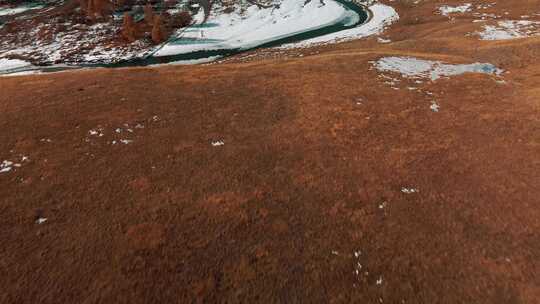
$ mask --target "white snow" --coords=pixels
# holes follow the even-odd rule
[[[0,70],[7,70],[16,68],[28,65],[30,64],[22,60],[16,59],[0,58]]]
[[[481,40],[504,40],[513,39],[524,38],[537,35],[540,35],[540,22],[536,21],[522,20],[508,20],[504,21],[500,21],[495,25],[484,25],[482,31],[477,33],[480,37]]]
[[[37,224],[41,224],[45,223],[48,219],[47,218],[39,217],[36,221]]]
[[[428,78],[433,81],[443,77],[459,75],[465,73],[481,73],[499,75],[504,72],[491,64],[487,63],[457,64],[446,64],[439,61],[424,60],[411,57],[383,57],[373,63],[374,67],[381,72],[391,72],[398,73],[407,78]]]
[[[198,51],[225,50],[247,50],[283,38],[337,24],[352,25],[359,21],[359,15],[334,0],[319,1],[281,0],[279,5],[275,5],[270,8],[262,8],[248,3],[238,2],[231,13],[225,13],[222,7],[213,8],[208,19],[202,24],[205,15],[199,12],[194,19],[200,24],[180,30],[174,35],[182,39],[172,40],[160,47],[152,48],[140,41],[123,48],[107,45],[107,38],[116,28],[109,23],[97,24],[91,26],[67,23],[63,24],[68,30],[56,34],[53,40],[41,39],[33,39],[39,32],[49,30],[48,24],[39,24],[30,32],[9,34],[20,43],[0,46],[0,57],[14,55],[25,56],[40,63],[53,64],[53,68],[70,66],[56,64],[62,62],[69,64],[102,62],[107,63],[137,57],[145,56],[151,53],[155,57],[190,53]],[[354,28],[282,46],[284,49],[310,46],[315,44],[332,43],[360,38],[381,33],[385,27],[399,19],[397,12],[392,7],[371,1],[367,4],[363,1],[364,5],[368,6],[371,18],[364,24]],[[0,74],[18,75],[18,73],[40,72],[40,68],[21,61],[14,61],[8,64],[7,59],[0,59]],[[210,62],[222,57],[218,55],[200,59],[180,61],[169,64],[193,64]],[[390,43],[389,39],[379,38],[379,43]],[[81,53],[75,50],[86,50]]]
[[[402,193],[409,194],[418,193],[419,191],[419,190],[415,188],[411,188],[403,187],[401,190]]]
[[[472,4],[468,3],[458,6],[447,6],[447,5],[439,7],[439,11],[441,15],[445,16],[449,16],[450,14],[459,13],[463,13],[467,12],[471,10]]]
[[[5,173],[9,172],[14,168],[18,168],[22,166],[21,163],[16,163],[12,161],[6,160],[5,160],[0,163],[0,173]],[[28,157],[24,156],[23,156],[21,161],[23,162],[28,161]]]
[[[33,65],[25,61],[17,59],[0,58],[0,74],[15,72],[22,69],[32,68],[34,66]]]
[[[101,128],[99,128],[96,130],[93,129],[88,131],[89,135],[93,136],[97,136],[100,137],[104,136],[103,129]]]
[[[30,31],[21,31],[8,34],[6,38],[17,38],[18,44],[13,44],[7,43],[0,45],[0,57],[6,57],[10,55],[17,55],[31,58],[42,63],[55,64],[55,67],[70,67],[54,63],[67,62],[75,63],[84,62],[88,63],[99,62],[113,62],[143,56],[147,52],[145,43],[141,40],[131,44],[126,47],[117,47],[110,45],[106,45],[108,39],[114,31],[114,26],[108,23],[100,23],[89,26],[82,24],[73,24],[68,22],[63,24],[67,30],[55,34],[54,39],[40,39],[39,33],[50,29],[55,22],[51,21],[51,24],[40,24],[36,26]],[[77,54],[77,57],[71,57],[71,54]],[[7,73],[0,70],[0,74]],[[30,68],[24,68],[23,70],[27,70]]]
[[[3,173],[11,171],[13,163],[13,162],[5,160],[1,163],[0,164],[0,173]]]
[[[224,141],[220,140],[216,140],[218,141],[212,141],[211,145],[215,147],[219,146],[223,146],[225,144]]]
[[[223,57],[221,56],[210,56],[208,57],[199,59],[185,60],[168,63],[168,65],[189,65],[202,64],[212,62],[221,58]]]
[[[319,44],[340,42],[363,38],[368,36],[382,33],[385,28],[399,19],[398,13],[390,6],[378,3],[376,3],[368,7],[372,15],[370,20],[359,26],[354,28],[333,33],[298,42],[299,43],[288,44],[281,47],[282,48],[307,47]]]
[[[311,1],[306,4],[302,1],[292,0],[283,0],[278,8],[260,8],[254,5],[248,7],[243,15],[238,9],[229,14],[212,12],[206,23],[200,26],[194,26],[183,31],[179,35],[182,39],[176,42],[170,42],[152,55],[157,56],[165,56],[205,50],[236,49],[249,49],[278,39],[313,30],[341,22],[346,22],[353,24],[358,21],[359,16],[335,1],[326,1],[324,6],[318,1]]]
[[[435,102],[431,102],[433,103],[431,104],[430,109],[434,112],[439,112],[440,108],[440,105]]]
[[[0,8],[0,16],[4,16],[18,14],[29,10],[42,8],[44,6],[17,6],[19,7],[5,8]]]

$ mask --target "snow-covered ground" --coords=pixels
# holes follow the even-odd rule
[[[479,4],[474,5],[470,3],[454,6],[443,5],[438,8],[440,14],[453,19],[453,14],[467,14],[479,19],[474,19],[473,22],[478,23],[484,23],[482,30],[477,32],[468,34],[468,36],[474,36],[478,37],[482,40],[503,40],[523,38],[540,35],[540,21],[525,20],[531,18],[531,15],[522,15],[520,20],[506,20],[494,21],[502,18],[506,15],[510,15],[508,11],[500,11],[497,13],[491,9],[498,3],[492,2],[493,3]]]
[[[368,36],[375,35],[382,33],[385,28],[399,19],[398,13],[390,6],[378,3],[376,3],[368,7],[371,13],[371,19],[367,22],[357,27],[309,39],[301,41],[297,43],[289,44],[282,46],[282,48],[309,47],[318,44],[334,43],[363,38]]]
[[[60,62],[75,63],[110,62],[114,62],[135,57],[144,50],[145,46],[142,42],[138,41],[128,47],[119,47],[107,45],[114,30],[108,23],[100,23],[89,26],[82,24],[76,24],[66,23],[65,26],[69,30],[55,34],[53,39],[40,39],[39,33],[48,29],[48,25],[41,25],[35,28],[31,32],[25,33],[20,32],[13,35],[20,35],[19,41],[23,42],[22,44],[14,45],[7,44],[0,46],[0,58],[6,56],[15,55],[25,57],[47,64],[51,64]],[[77,55],[73,58],[73,54]]]
[[[7,70],[9,70],[23,67],[28,66],[30,66],[30,64],[25,61],[17,59],[14,59],[0,58],[0,71]]]
[[[513,39],[524,38],[532,36],[540,35],[540,22],[536,21],[522,20],[509,20],[505,21],[500,21],[495,25],[484,25],[482,31],[477,33],[480,37],[481,40],[504,40]]]
[[[195,26],[184,31],[179,34],[180,40],[167,44],[154,54],[155,57],[187,53],[204,50],[243,49],[248,49],[283,38],[340,23],[351,25],[359,22],[359,16],[335,1],[325,1],[323,5],[319,0],[313,0],[304,5],[304,1],[291,0],[283,0],[278,7],[266,8],[260,8],[254,5],[249,6],[244,13],[237,6],[233,13],[227,14],[212,12],[206,23],[200,26]]]
[[[496,5],[496,1],[491,3],[483,3],[474,5],[470,3],[466,3],[459,5],[455,6],[447,5],[443,5],[438,8],[438,13],[450,19],[454,19],[456,15],[465,16],[471,16],[477,18],[472,22],[483,22],[494,19],[500,18],[503,16],[495,14],[492,9]]]
[[[453,76],[468,73],[480,73],[496,75],[500,75],[503,71],[492,64],[486,63],[458,64],[448,64],[437,61],[426,60],[410,57],[383,57],[372,64],[378,70],[382,72],[390,72],[397,73],[406,78],[428,78],[433,81],[443,77]]]
[[[31,69],[33,66],[29,63],[25,61],[17,59],[14,59],[0,58],[0,74],[15,72],[18,70]]]

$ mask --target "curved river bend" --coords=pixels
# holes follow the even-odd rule
[[[159,64],[175,62],[198,60],[219,57],[226,57],[238,54],[244,52],[260,48],[265,48],[278,46],[284,44],[293,43],[353,28],[361,25],[367,21],[369,16],[368,13],[364,7],[351,1],[343,0],[332,0],[337,2],[356,15],[355,22],[351,22],[351,18],[346,18],[338,23],[327,26],[317,29],[311,30],[268,42],[246,49],[241,48],[231,49],[205,50],[166,56],[161,56],[157,57],[151,55],[144,58],[136,58],[122,62],[104,65],[101,66],[112,67],[143,66],[155,64]],[[174,43],[174,40],[168,43]],[[182,38],[177,39],[182,41]]]
[[[225,57],[260,48],[264,48],[278,46],[284,44],[297,42],[341,31],[353,28],[361,25],[368,21],[369,15],[368,11],[362,6],[352,1],[342,0],[332,0],[337,2],[350,12],[352,12],[354,17],[347,17],[337,23],[320,28],[284,37],[249,48],[206,50],[192,52],[165,56],[154,56],[151,54],[145,57],[135,58],[115,63],[105,64],[95,63],[82,64],[71,66],[66,65],[40,66],[33,66],[4,71],[4,74],[10,74],[28,71],[55,72],[72,69],[104,67],[109,68],[144,66],[177,62],[187,62],[191,61]],[[168,43],[182,42],[182,37],[168,41]]]

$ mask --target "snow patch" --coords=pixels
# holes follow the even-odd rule
[[[41,224],[45,223],[48,219],[47,218],[39,217],[39,218],[35,220],[36,224]]]
[[[13,162],[6,160],[5,160],[1,163],[0,164],[0,173],[3,173],[8,172],[12,170]]]
[[[469,12],[472,8],[472,4],[468,3],[458,6],[447,6],[447,5],[439,7],[439,11],[441,15],[446,16],[448,17],[450,14],[461,13]]]
[[[540,22],[536,21],[522,20],[507,20],[505,21],[500,21],[495,25],[484,25],[482,31],[477,33],[480,37],[481,40],[504,40],[524,38],[532,36],[540,35]]]
[[[0,74],[6,74],[16,72],[23,69],[30,69],[34,67],[33,65],[25,61],[17,59],[0,58]]]
[[[435,102],[431,102],[433,103],[431,104],[430,109],[434,112],[439,112],[440,108],[440,105]]]
[[[401,190],[401,192],[405,194],[409,194],[418,193],[419,191],[419,190],[415,188],[411,188],[403,187]]]
[[[20,168],[22,165],[22,163],[30,161],[29,160],[29,158],[27,156],[23,155],[22,154],[20,162],[11,161],[9,160],[5,160],[0,163],[0,173],[6,173],[11,171],[15,168]]]
[[[218,141],[213,141],[211,142],[212,146],[216,147],[220,146],[224,146],[225,145],[224,141],[220,140],[216,140]]]

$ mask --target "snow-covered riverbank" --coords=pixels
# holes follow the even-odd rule
[[[390,6],[378,3],[375,3],[367,8],[371,14],[370,18],[366,23],[354,28],[341,31],[294,43],[282,46],[282,48],[309,47],[318,44],[334,43],[363,38],[368,36],[375,35],[382,33],[386,27],[397,21],[399,17],[398,13]]]
[[[226,14],[213,11],[205,24],[189,28],[178,35],[178,40],[168,43],[153,55],[156,56],[165,56],[202,51],[232,49],[244,50],[253,48],[279,39],[337,24],[352,25],[360,21],[358,14],[336,1],[325,1],[323,5],[319,0],[313,0],[305,4],[301,1],[291,0],[284,0],[278,7],[260,8],[254,5],[248,7],[245,12],[237,5],[232,13]]]
[[[201,10],[195,17],[196,25],[178,31],[167,43],[146,52],[140,52],[130,59],[116,49],[111,49],[99,57],[81,56],[82,61],[73,66],[68,66],[55,64],[47,67],[36,67],[26,63],[16,62],[21,66],[11,67],[14,62],[4,58],[4,67],[0,69],[0,74],[9,74],[29,70],[57,71],[66,68],[74,68],[78,66],[93,67],[142,66],[166,63],[177,64],[194,64],[211,61],[254,48],[279,46],[285,48],[307,47],[322,43],[332,43],[360,38],[381,33],[386,26],[398,20],[398,14],[392,7],[377,3],[365,6],[346,0],[312,0],[307,2],[294,0],[276,0],[270,7],[261,7],[248,3],[237,4],[231,7],[214,7],[207,19]],[[62,41],[56,43],[47,58],[51,58],[53,54],[64,52],[68,45]],[[88,60],[104,57],[111,58],[112,65]],[[17,50],[7,48],[2,55],[18,55]],[[40,50],[47,49],[40,44]],[[126,60],[119,62],[119,57]],[[102,28],[97,25],[91,28]],[[61,61],[59,56],[55,61]]]

